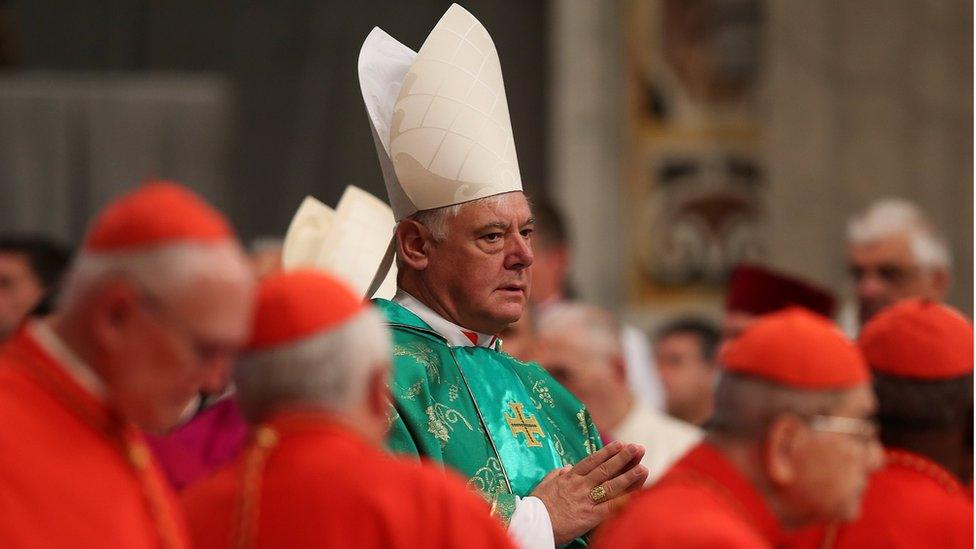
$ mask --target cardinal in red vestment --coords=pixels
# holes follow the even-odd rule
[[[511,546],[503,527],[491,517],[487,503],[453,474],[385,454],[380,448],[388,426],[389,402],[387,384],[390,362],[390,336],[378,313],[359,299],[345,285],[327,274],[305,271],[272,274],[261,281],[252,339],[235,372],[239,400],[246,416],[258,425],[242,457],[216,475],[188,488],[182,495],[194,544],[200,549],[235,547],[346,547],[381,548],[446,547],[502,548]]]
[[[94,221],[68,274],[58,310],[48,319],[28,321],[0,354],[0,546],[23,548],[75,547],[80,548],[181,548],[189,545],[181,510],[145,444],[141,429],[162,432],[176,424],[183,408],[202,390],[217,390],[217,380],[226,379],[232,353],[247,340],[255,285],[244,256],[224,218],[187,189],[171,182],[157,182],[141,187],[110,204]]]
[[[869,320],[857,340],[874,374],[874,385],[878,400],[882,442],[885,447],[885,466],[871,478],[860,517],[854,522],[810,529],[797,534],[791,545],[795,547],[878,547],[901,548],[936,547],[949,549],[973,547],[973,504],[971,494],[964,486],[972,481],[973,330],[971,324],[955,310],[932,301],[909,299],[884,309]]]
[[[737,338],[728,342],[719,355],[723,370],[716,391],[715,411],[704,441],[675,464],[655,485],[635,496],[628,506],[597,533],[597,548],[712,548],[771,548],[782,543],[787,530],[812,522],[856,517],[868,475],[881,464],[881,450],[871,418],[875,410],[868,369],[859,351],[824,317],[797,307],[764,315]]]

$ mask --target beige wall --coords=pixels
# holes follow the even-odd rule
[[[843,236],[847,217],[873,199],[894,194],[914,200],[933,215],[952,243],[955,261],[952,303],[972,316],[973,278],[972,5],[962,0],[779,0],[766,2],[765,66],[763,110],[768,211],[767,262],[847,292]],[[620,3],[584,0],[552,0],[549,151],[551,193],[565,210],[575,232],[577,257],[575,283],[583,297],[625,311],[624,242],[629,230],[621,222],[623,128]]]

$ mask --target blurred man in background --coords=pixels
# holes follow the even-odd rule
[[[138,429],[161,432],[173,427],[199,391],[217,391],[226,380],[235,351],[245,343],[249,330],[254,281],[242,250],[224,218],[189,190],[168,181],[148,184],[108,205],[92,224],[68,274],[55,314],[27,323],[0,353],[0,481],[0,545],[12,547],[187,547],[183,518]]]
[[[233,465],[188,490],[183,498],[195,548],[276,547],[510,547],[502,526],[491,518],[487,504],[451,473],[388,456],[380,450],[388,428],[390,351],[389,334],[379,314],[333,276],[309,271],[270,274],[261,282],[252,338],[235,374],[241,403],[248,417],[258,426],[244,456]]]
[[[563,300],[576,297],[570,287],[570,272],[572,261],[570,233],[562,215],[555,205],[544,200],[533,201],[532,209],[536,224],[536,233],[532,243],[535,260],[533,264],[531,301],[541,314],[546,308]],[[658,372],[653,363],[653,351],[645,333],[633,326],[624,324],[621,329],[621,333],[628,384],[633,393],[643,402],[652,408],[660,410],[664,408],[664,392]]]
[[[646,448],[641,462],[648,470],[647,484],[653,483],[663,471],[699,441],[702,435],[701,431],[693,425],[677,420],[649,407],[637,399],[627,384],[619,324],[608,312],[591,305],[565,301],[547,308],[538,321],[539,348],[537,358],[542,366],[586,405],[605,442],[613,440],[641,444]]]
[[[753,324],[763,315],[794,306],[802,307],[830,319],[834,316],[836,300],[832,292],[795,276],[763,266],[748,264],[740,264],[733,269],[727,287],[725,314],[722,323],[723,335],[728,338],[735,337]]]
[[[723,368],[716,394],[715,412],[705,441],[686,454],[653,487],[634,497],[630,505],[596,535],[598,548],[710,547],[771,548],[784,541],[784,530],[816,522],[856,518],[869,474],[881,466],[882,454],[874,424],[870,420],[876,409],[868,369],[859,351],[828,320],[798,307],[766,315],[738,337],[725,344],[720,359]]]
[[[932,222],[915,204],[902,199],[886,198],[875,202],[848,222],[848,252],[851,274],[858,304],[858,317],[862,324],[883,308],[903,298],[920,297],[940,302],[946,297],[950,283],[951,258],[948,246]]]
[[[930,301],[910,299],[891,306],[874,315],[863,328],[858,343],[873,371],[874,385],[879,404],[880,433],[885,449],[885,467],[872,477],[865,498],[862,516],[853,523],[821,529],[798,536],[797,547],[916,547],[971,548],[973,544],[973,506],[971,495],[964,486],[972,480],[973,331],[968,321],[953,309]]]
[[[716,355],[721,334],[713,324],[705,320],[694,318],[681,318],[670,322],[659,330],[654,347],[656,364],[665,389],[667,411],[671,416],[695,425],[703,425],[711,416],[713,408],[713,396],[717,370]]]
[[[39,315],[50,313],[52,299],[69,260],[69,252],[64,248],[50,239],[34,236],[0,235],[0,342],[9,339],[24,318],[37,307]]]

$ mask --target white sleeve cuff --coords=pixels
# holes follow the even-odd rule
[[[521,549],[553,549],[555,544],[551,521],[549,514],[544,503],[538,498],[530,496],[523,498],[517,498],[515,510],[512,515],[509,523],[508,532],[517,547]]]

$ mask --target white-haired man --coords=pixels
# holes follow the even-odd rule
[[[539,362],[553,377],[567,388],[584,403],[605,440],[615,440],[640,444],[646,449],[641,462],[648,470],[647,484],[652,483],[674,462],[699,441],[703,434],[699,428],[651,408],[637,398],[628,385],[620,325],[610,313],[595,306],[576,302],[560,302],[544,310],[538,319]]]
[[[918,297],[936,301],[944,300],[950,284],[951,256],[947,245],[932,223],[916,205],[906,200],[889,198],[876,201],[849,222],[848,233],[850,272],[855,285],[859,319],[862,324],[883,308],[905,298]]]
[[[380,449],[388,427],[389,395],[387,386],[390,357],[389,333],[380,315],[334,277],[321,272],[299,270],[269,275],[261,281],[251,341],[235,372],[239,399],[248,418],[258,427],[242,459],[191,488],[183,496],[192,538],[197,549],[236,547],[312,547],[407,548],[420,546],[502,548],[511,546],[503,529],[490,516],[488,505],[451,475],[447,479],[440,469],[391,458]]]
[[[376,300],[393,331],[394,370],[392,384],[395,411],[388,445],[396,451],[426,456],[457,469],[491,501],[496,515],[509,523],[509,532],[523,546],[542,547],[572,543],[606,518],[624,500],[620,496],[642,485],[647,471],[637,463],[644,450],[637,445],[612,444],[600,451],[600,439],[583,405],[535,364],[521,363],[500,351],[497,333],[520,318],[527,301],[530,283],[532,215],[522,189],[498,58],[488,32],[469,12],[452,4],[417,54],[376,28],[370,33],[359,56],[360,81],[397,226],[393,242],[398,264],[397,293],[393,301]]]
[[[146,548],[187,546],[183,519],[137,428],[160,432],[172,427],[201,391],[217,392],[227,380],[233,354],[247,339],[255,283],[243,253],[224,218],[184,187],[160,181],[143,187],[110,204],[95,220],[67,276],[60,305],[49,319],[29,322],[4,349],[0,357],[0,474],[0,545],[12,547],[121,547]]]

